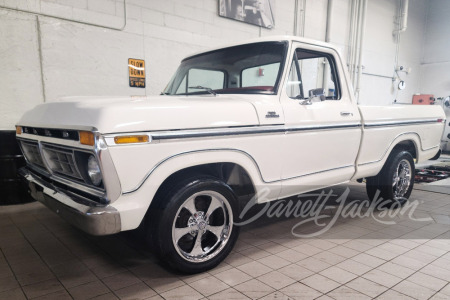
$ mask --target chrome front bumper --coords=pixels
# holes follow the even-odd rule
[[[33,198],[40,202],[59,215],[68,222],[82,230],[92,235],[107,235],[117,233],[121,231],[121,226],[120,213],[114,208],[108,205],[101,205],[92,202],[82,196],[75,193],[63,190],[59,188],[35,174],[30,172],[26,167],[19,170],[19,174],[25,178],[29,183],[30,191]]]

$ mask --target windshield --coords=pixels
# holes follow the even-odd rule
[[[262,43],[247,44],[213,51],[201,54],[184,59],[174,76],[163,93],[166,95],[186,95],[206,93],[218,94],[276,94],[284,62],[287,49],[287,42],[260,42]]]

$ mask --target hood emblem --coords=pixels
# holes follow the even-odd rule
[[[265,117],[268,118],[279,118],[280,116],[274,111],[271,111],[267,112],[267,113]]]

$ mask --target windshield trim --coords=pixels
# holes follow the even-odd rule
[[[243,89],[238,92],[234,91],[227,91],[227,89],[213,89],[211,90],[217,94],[217,95],[224,94],[241,94],[246,95],[250,94],[269,95],[275,95],[277,94],[272,91],[267,91],[255,88],[256,89],[245,88],[247,89]],[[164,94],[164,96],[181,96],[202,95],[210,95],[212,94],[207,91],[201,90],[199,91],[187,93],[173,94]]]
[[[271,41],[257,42],[238,45],[213,50],[196,54],[185,58],[180,62],[182,63],[188,60],[199,57],[205,55],[211,54],[228,49],[246,45],[269,44],[283,44],[283,49],[282,56],[280,61],[280,65],[275,83],[272,91],[266,91],[255,89],[253,90],[248,88],[235,91],[237,90],[227,92],[226,89],[222,90],[218,89],[214,89],[212,90],[218,94],[258,94],[273,95],[277,95],[279,90],[280,84],[284,71],[286,64],[286,58],[288,53],[289,47],[289,40],[280,40],[278,41]],[[201,91],[197,92],[191,93],[169,94],[168,96],[173,96],[201,94],[205,94],[205,91]],[[172,85],[174,83],[171,79],[168,86]],[[224,80],[228,80],[227,75],[226,75]],[[177,74],[175,72],[174,76]]]

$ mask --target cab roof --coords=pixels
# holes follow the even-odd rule
[[[286,41],[290,43],[295,42],[299,42],[301,43],[315,45],[333,49],[337,50],[335,46],[329,43],[312,39],[302,37],[285,35],[277,35],[273,36],[261,37],[223,45],[198,52],[192,54],[184,58],[183,60],[204,53],[236,46],[255,43],[266,42],[275,42]]]

